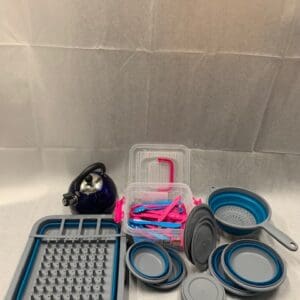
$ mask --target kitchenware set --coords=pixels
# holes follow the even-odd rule
[[[161,145],[141,144],[132,147],[129,154],[129,182],[121,198],[117,200],[117,189],[112,179],[107,175],[104,164],[98,163],[89,166],[74,179],[67,193],[63,195],[63,205],[71,207],[72,211],[80,214],[69,216],[50,216],[42,219],[34,225],[22,257],[6,297],[7,300],[36,299],[120,300],[124,300],[125,264],[133,276],[148,286],[159,291],[171,290],[181,285],[181,300],[194,300],[199,299],[222,300],[226,298],[225,291],[241,297],[254,296],[276,289],[285,281],[287,271],[285,263],[276,251],[264,243],[251,239],[246,240],[244,236],[259,230],[264,230],[289,250],[294,251],[298,249],[297,243],[270,223],[271,215],[271,208],[266,200],[254,193],[240,188],[231,187],[214,190],[209,196],[206,204],[193,196],[189,186],[190,182],[190,150],[182,145]],[[230,244],[225,244],[217,247],[221,231],[237,236],[238,240]],[[175,249],[183,250],[189,261],[196,266],[197,272],[187,276],[187,270],[183,259]],[[129,241],[133,242],[126,252],[126,245]],[[211,275],[200,273],[208,269]]]

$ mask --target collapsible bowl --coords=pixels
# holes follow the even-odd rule
[[[209,196],[208,204],[221,228],[228,233],[236,235],[244,235],[249,234],[259,229],[263,229],[279,242],[291,251],[296,251],[298,248],[298,244],[284,233],[272,225],[269,221],[271,217],[271,209],[267,202],[261,197],[249,191],[242,189],[229,187],[231,188],[226,188],[218,189]]]
[[[283,261],[277,252],[265,244],[258,241],[248,239],[250,240],[239,240],[227,246],[223,251],[221,259],[222,266],[226,275],[234,282],[245,289],[255,292],[265,292],[273,290],[283,283],[286,277],[286,269]]]

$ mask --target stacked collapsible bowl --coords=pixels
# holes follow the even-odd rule
[[[132,245],[127,251],[126,262],[127,266],[132,274],[147,285],[159,290],[169,290],[175,288],[182,282],[186,275],[186,268],[184,262],[176,251],[170,248],[166,249],[156,243],[148,242],[140,242]]]
[[[227,291],[240,296],[251,296],[276,289],[284,280],[286,276],[286,268],[284,263],[279,254],[267,245],[256,240],[242,239],[227,245],[220,246],[213,251],[209,258],[209,269],[211,273],[223,286]],[[292,251],[296,251],[299,247],[292,239],[269,223],[271,216],[271,210],[266,201],[259,196],[251,192],[242,189],[234,188],[225,188],[216,191],[209,196],[208,204],[218,223],[221,229],[228,233],[239,236],[249,234],[261,228],[266,231],[285,247]]]
[[[282,284],[286,276],[286,269],[283,261],[279,255],[271,248],[263,243],[253,240],[248,240],[240,240],[228,245],[221,245],[212,252],[209,259],[209,269],[211,273],[223,286],[227,291],[239,296],[251,296],[276,289],[281,284]]]

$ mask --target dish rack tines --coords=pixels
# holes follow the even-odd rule
[[[123,299],[124,277],[124,258],[126,247],[125,237],[121,235],[119,226],[112,221],[111,216],[94,216],[78,215],[76,216],[56,216],[44,218],[36,223],[32,230],[22,258],[8,293],[6,299],[55,300],[86,300],[118,300]]]

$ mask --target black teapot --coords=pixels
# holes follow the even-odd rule
[[[89,166],[85,169],[74,179],[70,185],[68,193],[64,194],[62,202],[64,206],[70,206],[72,211],[76,213],[87,214],[99,214],[112,213],[117,197],[117,190],[114,182],[106,173],[106,166],[102,163],[98,162]]]

